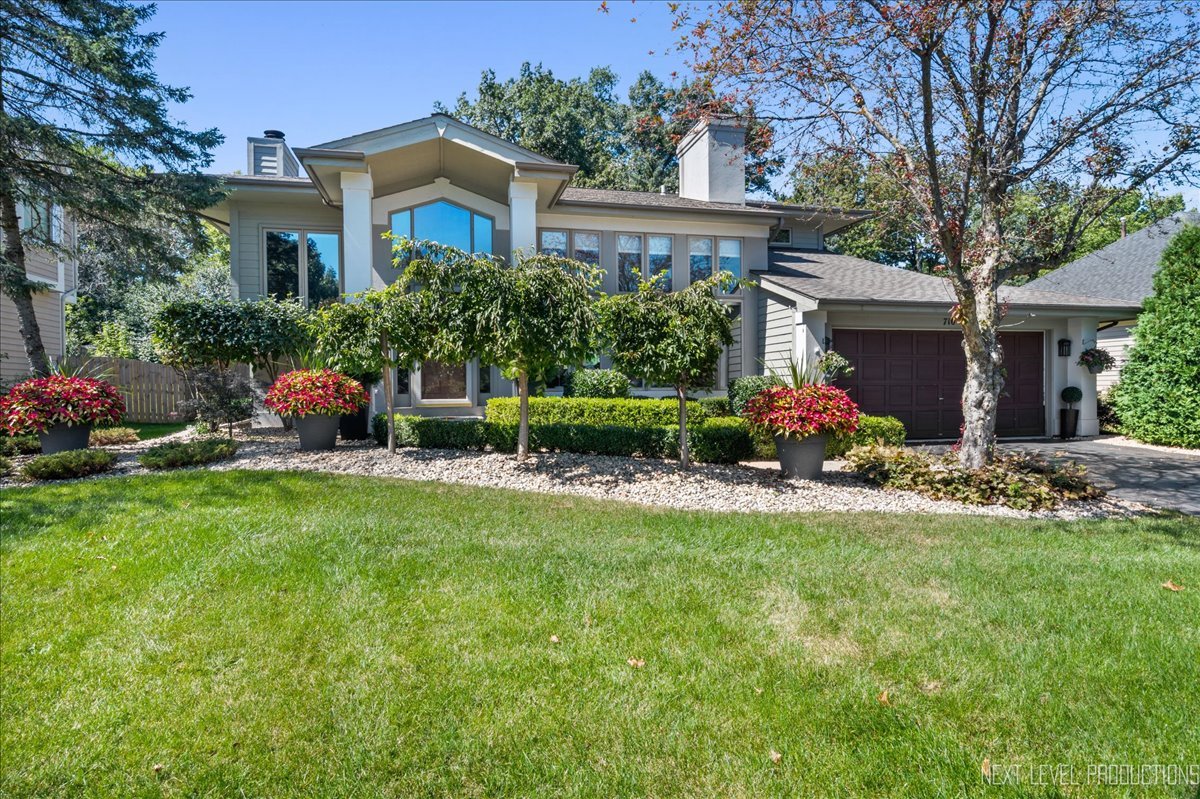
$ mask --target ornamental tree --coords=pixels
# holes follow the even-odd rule
[[[614,363],[622,372],[651,384],[673,386],[679,405],[679,437],[680,465],[686,470],[690,465],[687,437],[687,391],[714,385],[722,350],[733,343],[732,321],[726,306],[715,299],[714,290],[732,281],[732,274],[723,273],[674,292],[665,292],[650,283],[642,283],[636,293],[612,295],[601,299],[598,304],[603,345],[610,353]]]
[[[525,460],[529,453],[529,427],[528,408],[530,375],[538,375],[555,366],[566,367],[580,366],[595,351],[597,324],[592,292],[602,279],[599,270],[584,263],[552,255],[519,256],[516,266],[508,266],[495,259],[476,257],[466,268],[460,293],[459,312],[467,326],[466,342],[473,356],[500,368],[505,377],[517,381],[520,410],[517,450],[517,460]]]
[[[1063,262],[1094,223],[1131,193],[1154,182],[1191,182],[1200,156],[1200,25],[1193,0],[1160,0],[1150,3],[1050,0],[800,0],[796,2],[748,2],[676,7],[677,23],[697,74],[738,106],[753,104],[760,118],[775,122],[779,145],[789,145],[800,162],[843,152],[863,161],[906,193],[938,254],[937,271],[948,279],[957,300],[968,370],[962,400],[965,423],[958,460],[967,468],[978,468],[992,459],[998,400],[1003,384],[998,289],[1006,280]],[[1039,196],[1041,186],[1069,186],[1062,199],[1052,192],[1043,213],[1020,207],[1019,196]]]
[[[1175,235],[1163,253],[1160,268],[1154,279],[1154,294],[1147,299],[1134,329],[1135,344],[1123,369],[1116,395],[1116,409],[1124,432],[1148,443],[1200,448],[1200,226],[1188,226]]]

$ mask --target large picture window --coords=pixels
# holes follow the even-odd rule
[[[338,299],[341,295],[340,238],[339,233],[299,230],[267,230],[264,234],[264,245],[266,293],[278,299],[296,298],[313,307]]]
[[[444,200],[434,202],[412,208],[394,212],[390,215],[391,235],[418,240],[426,240],[457,248],[467,252],[491,254],[493,244],[494,222],[491,218]]]

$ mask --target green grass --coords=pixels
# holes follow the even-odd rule
[[[1193,796],[1196,787],[1113,788],[985,784],[980,763],[1073,766],[1081,782],[1090,763],[1196,763],[1200,750],[1200,524],[1190,518],[1074,524],[942,517],[821,515],[778,517],[666,512],[572,498],[326,475],[189,472],[0,491],[3,632],[0,644],[0,793],[4,796],[270,796],[274,797],[625,796]],[[1187,589],[1176,594],[1159,587],[1169,578]]]
[[[188,427],[188,423],[126,423],[122,425],[135,429],[138,433],[140,440],[147,440],[167,436],[182,431]]]

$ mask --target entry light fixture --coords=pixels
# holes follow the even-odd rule
[[[1062,357],[1067,357],[1071,355],[1072,343],[1070,339],[1058,339],[1058,354]]]

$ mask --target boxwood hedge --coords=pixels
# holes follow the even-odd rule
[[[634,427],[678,425],[678,402],[674,399],[615,399],[564,397],[532,397],[529,401],[529,424],[582,424],[598,426],[610,425]],[[517,424],[519,420],[519,399],[506,397],[489,399],[485,416],[490,423]],[[702,420],[707,415],[699,402],[689,400],[687,407],[689,422]]]

